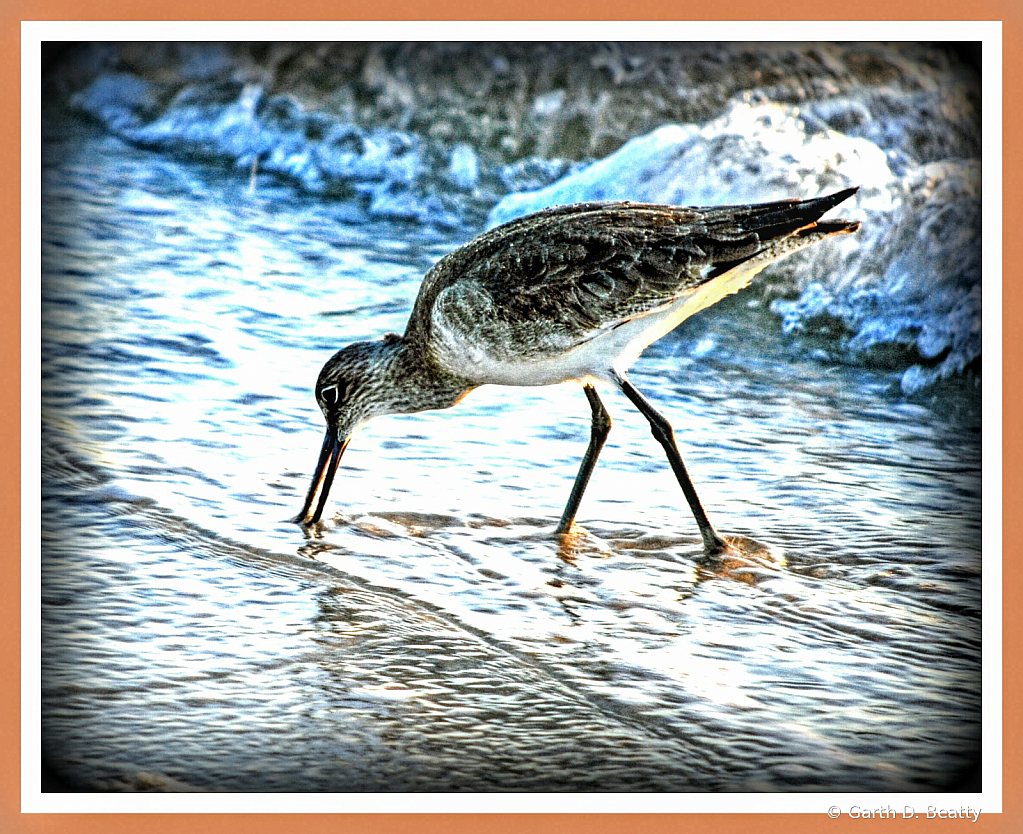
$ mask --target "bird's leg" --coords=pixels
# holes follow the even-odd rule
[[[591,433],[589,444],[579,470],[568,501],[560,521],[556,529],[556,533],[566,533],[571,529],[584,492],[601,451],[612,426],[612,420],[602,403],[594,386],[587,383],[584,387],[584,391],[590,404],[592,414]]]
[[[727,543],[717,532],[707,517],[679,452],[671,425],[623,375],[617,375],[618,383],[625,394],[649,422],[653,435],[662,446],[677,479],[690,506],[700,530],[706,553],[711,554],[719,553],[727,548]]]

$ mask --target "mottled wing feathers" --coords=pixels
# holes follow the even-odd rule
[[[630,203],[587,203],[557,207],[507,223],[484,234],[439,261],[424,279],[405,337],[428,342],[436,304],[445,311],[445,323],[462,327],[466,335],[496,327],[508,334],[520,323],[542,323],[551,334],[561,331],[566,343],[600,327],[607,327],[659,307],[761,252],[767,243],[813,224],[823,213],[852,194],[852,189],[819,199],[704,209]],[[836,224],[836,231],[851,225],[843,221]]]

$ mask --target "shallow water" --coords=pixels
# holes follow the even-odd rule
[[[630,377],[671,420],[708,514],[724,534],[750,537],[768,550],[757,559],[707,560],[685,502],[644,422],[620,394],[605,397],[616,423],[579,513],[580,531],[563,543],[552,535],[588,437],[588,409],[579,387],[477,390],[452,411],[379,419],[358,434],[342,461],[323,525],[308,533],[288,521],[302,503],[324,428],[310,389],[323,362],[344,342],[402,330],[423,273],[437,258],[476,233],[370,221],[350,205],[301,197],[286,188],[136,150],[74,121],[50,122],[43,157],[42,401],[43,751],[59,775],[84,788],[328,791],[649,791],[738,790],[923,791],[953,788],[980,756],[980,387],[959,377],[908,401],[898,393],[898,370],[836,362],[826,344],[783,337],[778,319],[741,293],[649,349]]]

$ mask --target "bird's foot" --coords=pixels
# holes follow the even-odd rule
[[[712,551],[705,550],[705,554],[699,561],[701,569],[711,576],[728,577],[752,584],[766,571],[775,571],[786,564],[784,555],[767,545],[745,536],[734,536],[720,537],[722,546]]]

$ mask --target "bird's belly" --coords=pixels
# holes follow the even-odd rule
[[[444,366],[452,372],[464,377],[478,385],[491,384],[515,386],[540,386],[593,377],[605,377],[615,357],[599,338],[573,347],[549,352],[512,355],[496,355],[496,351],[465,342],[461,343],[455,350],[441,348],[439,353]]]
[[[445,368],[478,384],[492,384],[516,386],[539,386],[555,384],[571,380],[613,379],[615,371],[623,373],[648,345],[671,330],[679,322],[675,311],[683,302],[678,301],[612,325],[582,334],[574,343],[560,344],[555,339],[544,349],[514,350],[509,342],[481,345],[473,339],[456,340],[447,339],[435,344],[435,353]]]

